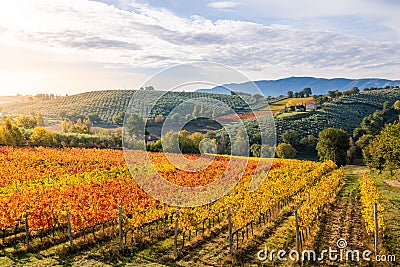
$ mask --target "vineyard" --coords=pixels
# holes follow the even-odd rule
[[[107,91],[97,91],[64,97],[51,100],[10,103],[2,105],[4,114],[8,116],[15,116],[19,114],[28,114],[32,112],[40,112],[48,119],[59,119],[59,111],[67,111],[82,115],[97,114],[103,124],[115,126],[114,116],[124,113],[129,105],[129,112],[139,113],[144,115],[148,114],[148,118],[154,118],[159,115],[166,117],[175,107],[186,101],[198,98],[205,99],[207,106],[204,110],[205,114],[198,114],[208,117],[212,116],[213,111],[221,121],[233,122],[227,127],[232,128],[232,132],[236,132],[235,120],[244,119],[246,127],[250,133],[257,132],[258,124],[256,118],[271,114],[265,110],[268,102],[272,110],[283,108],[289,100],[271,99],[256,99],[250,96],[228,95],[213,94],[194,92],[179,92],[143,91],[140,96],[131,100],[136,91],[128,90],[111,90]],[[282,133],[288,130],[295,130],[299,135],[299,139],[308,135],[318,136],[319,132],[328,127],[341,128],[351,134],[360,123],[364,117],[382,108],[384,102],[389,101],[392,105],[395,100],[400,99],[400,89],[392,88],[367,91],[351,96],[345,96],[323,105],[321,110],[301,114],[297,116],[289,116],[275,119],[276,135],[279,139]],[[188,109],[179,115],[191,114],[194,106],[190,104]],[[220,101],[225,105],[215,105],[215,101]],[[299,99],[300,102],[308,99]],[[232,111],[239,114],[238,117]],[[268,132],[268,128],[262,130]]]
[[[358,127],[364,117],[383,107],[383,102],[388,101],[392,104],[398,99],[400,99],[400,89],[379,89],[381,90],[368,91],[352,96],[345,96],[334,101],[333,102],[325,103],[321,110],[308,113],[299,117],[289,117],[275,120],[277,137],[287,130],[294,130],[299,134],[300,138],[310,135],[317,137],[320,131],[330,127],[343,129],[350,134],[352,134],[354,129]],[[248,120],[245,123],[249,129],[257,127],[255,120]]]
[[[266,99],[256,100],[249,96],[227,95],[192,92],[174,92],[152,91],[145,91],[141,92],[140,97],[132,98],[135,94],[138,91],[130,90],[104,90],[84,93],[55,99],[51,100],[39,101],[8,103],[3,105],[3,113],[9,116],[15,116],[21,114],[29,114],[32,112],[39,112],[49,119],[59,119],[58,113],[61,111],[73,112],[79,115],[95,114],[99,116],[102,122],[106,124],[114,124],[113,117],[120,113],[125,113],[128,107],[133,108],[132,112],[144,115],[149,113],[151,118],[160,115],[166,116],[177,106],[183,102],[191,99],[200,98],[213,99],[222,102],[237,112],[245,112],[249,110],[249,105],[263,107],[269,104]],[[226,114],[228,111],[219,105],[213,107],[219,109],[215,112],[219,114]],[[131,98],[133,102],[129,105]],[[142,103],[146,103],[145,107]]]
[[[22,249],[32,250],[55,246],[78,250],[101,240],[111,242],[119,237],[121,242],[115,245],[117,250],[133,250],[155,240],[151,237],[163,234],[157,238],[175,238],[175,249],[168,252],[171,261],[182,257],[186,254],[185,246],[192,246],[194,241],[204,243],[208,232],[220,229],[219,235],[227,237],[231,244],[232,253],[242,248],[244,240],[251,240],[255,230],[261,228],[266,223],[277,219],[277,211],[295,205],[299,207],[300,228],[308,232],[317,221],[322,208],[334,197],[343,180],[343,171],[330,162],[320,163],[292,160],[246,159],[247,166],[240,181],[226,196],[207,205],[191,208],[180,208],[169,206],[153,199],[140,189],[133,178],[150,172],[146,166],[136,166],[132,176],[125,164],[122,151],[86,149],[4,148],[0,149],[2,181],[0,191],[0,223],[2,246],[12,248],[16,253]],[[229,162],[229,157],[217,157],[204,172],[189,172],[178,169],[171,165],[163,154],[151,153],[150,157],[160,174],[169,181],[182,186],[201,186],[212,182],[223,173]],[[252,176],[266,176],[266,179],[257,190],[252,193],[248,190]],[[230,234],[224,230],[227,226],[227,216],[230,221]],[[225,260],[231,260],[227,249],[223,254]],[[196,160],[197,156],[187,155],[187,159]],[[270,173],[265,174],[264,168],[271,167]],[[224,242],[220,245],[222,250],[228,244]]]
[[[1,152],[1,172],[2,178],[1,191],[0,226],[3,246],[10,246],[22,238],[26,246],[33,247],[37,246],[47,238],[55,242],[65,242],[67,237],[76,238],[91,232],[94,239],[99,239],[109,231],[117,232],[119,206],[122,212],[122,227],[124,244],[135,246],[141,236],[160,227],[174,227],[176,221],[180,239],[184,242],[186,236],[189,240],[204,231],[204,227],[213,227],[217,220],[222,222],[227,213],[227,208],[231,207],[232,237],[239,240],[240,233],[260,223],[262,218],[278,207],[282,207],[291,201],[305,202],[298,197],[305,191],[310,189],[313,195],[337,185],[341,175],[341,171],[334,171],[335,165],[331,162],[322,163],[302,162],[294,160],[274,161],[271,169],[261,187],[253,193],[248,192],[252,175],[265,175],[263,171],[255,173],[258,158],[250,160],[242,178],[233,191],[223,198],[208,205],[194,208],[180,208],[178,217],[174,215],[177,208],[163,204],[151,198],[138,187],[124,163],[122,151],[105,150],[25,148],[14,148],[2,147]],[[157,163],[157,167],[166,179],[182,186],[199,186],[207,184],[220,175],[228,163],[230,157],[218,157],[209,168],[206,176],[202,173],[188,173],[173,167],[162,154],[152,153],[151,158]],[[313,224],[320,206],[325,204],[328,198],[320,198],[312,212],[302,207],[300,212],[304,228]],[[145,166],[137,166],[135,176],[139,176],[148,171]],[[270,166],[271,160],[263,160]],[[64,233],[64,238],[56,237]],[[25,233],[25,238],[20,236]]]

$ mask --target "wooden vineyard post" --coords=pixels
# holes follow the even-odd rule
[[[378,240],[379,229],[378,220],[378,206],[376,202],[374,205],[374,225],[375,229],[374,234],[374,240],[375,254],[376,256],[379,255]]]
[[[177,208],[175,215],[176,213],[175,220],[175,224],[174,241],[174,257],[177,258],[177,246],[178,230],[178,223],[179,215],[179,211]]]
[[[70,248],[72,249],[74,248],[73,241],[72,231],[71,227],[70,214],[68,210],[66,213],[67,222],[68,230],[68,235],[70,243]]]
[[[26,215],[25,220],[25,232],[26,236],[25,237],[25,243],[28,249],[29,248],[29,244],[30,246],[29,241],[30,243],[29,238],[30,240],[29,233],[28,217],[28,215]]]
[[[118,212],[119,228],[119,249],[122,254],[124,248],[123,247],[123,227],[122,222],[123,224],[122,219],[122,208],[120,205],[118,208]]]
[[[230,255],[232,258],[233,254],[233,246],[232,233],[232,229],[231,212],[231,208],[229,205],[228,210],[228,225],[229,241]]]
[[[299,231],[298,214],[297,207],[295,207],[295,212],[294,210],[295,216],[295,220],[296,236],[296,246],[297,252],[300,254],[298,255],[302,254],[300,252],[300,240]]]

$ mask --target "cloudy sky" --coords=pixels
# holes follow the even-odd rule
[[[400,79],[400,2],[396,0],[337,0],[333,1],[297,0],[239,0],[235,1],[139,0],[135,1],[125,0],[15,0],[0,2],[0,95],[48,93],[69,94],[98,89],[138,88],[152,75],[169,66],[200,61],[209,61],[228,65],[241,71],[252,79],[274,79],[293,76],[336,77],[358,78],[369,77]]]

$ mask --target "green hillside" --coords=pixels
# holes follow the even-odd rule
[[[351,135],[353,134],[353,130],[359,126],[363,118],[372,113],[383,108],[383,104],[387,101],[391,104],[400,99],[400,89],[393,89],[382,89],[362,92],[353,96],[345,96],[331,102],[325,103],[321,110],[306,113],[302,113],[298,115],[280,118],[275,118],[275,130],[278,143],[281,142],[281,137],[282,133],[288,130],[295,130],[299,135],[299,139],[311,135],[318,137],[319,132],[326,128],[330,127],[343,129]],[[244,122],[249,134],[251,140],[259,131],[257,120],[250,119]],[[230,132],[235,132],[239,129],[236,123],[233,123],[228,126]],[[274,131],[271,129],[263,129],[260,131],[267,136]],[[271,123],[268,127],[273,127]],[[220,131],[216,134],[220,135]]]
[[[136,91],[132,90],[107,90],[103,91],[96,91],[79,94],[46,101],[27,101],[15,103],[10,103],[2,105],[4,115],[9,116],[16,116],[22,114],[27,114],[40,112],[43,116],[49,119],[59,119],[58,113],[61,111],[68,113],[75,113],[80,115],[95,114],[99,116],[103,124],[113,124],[113,117],[121,112],[125,112],[132,98]],[[266,98],[257,99],[250,96],[225,95],[194,92],[174,92],[152,91],[144,91],[139,99],[132,99],[132,111],[144,115],[148,110],[142,103],[149,103],[148,106],[154,106],[150,113],[150,118],[159,115],[168,115],[173,108],[186,100],[197,98],[210,98],[224,102],[228,106],[238,112],[246,112],[249,108],[248,104],[254,106],[263,107],[268,104]],[[224,114],[225,112],[221,106],[214,106],[218,109],[218,114]],[[159,100],[153,104],[155,98]],[[137,107],[141,107],[140,111]]]
[[[320,131],[328,127],[341,128],[351,134],[365,116],[372,114],[376,109],[381,109],[385,101],[393,103],[400,98],[400,89],[392,88],[390,89],[382,89],[362,92],[353,96],[345,96],[323,105],[322,109],[304,114],[276,119],[275,123],[278,137],[285,131],[291,129],[297,131],[301,137],[309,135],[317,136]],[[9,103],[1,105],[3,114],[9,116],[41,112],[46,119],[59,119],[58,113],[61,111],[85,115],[94,114],[99,116],[102,124],[113,125],[113,118],[116,114],[125,112],[135,91],[131,90],[109,90],[89,92],[45,101],[28,101]],[[237,112],[245,112],[250,109],[248,104],[261,110],[268,103],[265,98],[257,99],[247,95],[243,96],[233,95],[212,94],[196,92],[178,92],[144,91],[139,99],[133,99],[132,108],[134,112],[145,114],[148,107],[138,104],[149,101],[149,106],[154,106],[150,113],[150,117],[158,115],[168,115],[174,107],[187,100],[195,98],[206,98],[220,100]],[[245,121],[250,131],[257,126],[252,118]],[[219,115],[224,113],[223,107],[216,105]],[[155,99],[159,100],[153,104]],[[268,101],[272,103],[274,99]],[[231,127],[235,127],[234,122]]]
[[[301,117],[289,117],[275,120],[278,138],[285,131],[290,129],[298,132],[301,137],[309,135],[313,135],[317,137],[319,132],[328,127],[338,128],[342,128],[350,134],[352,134],[354,129],[359,126],[363,118],[372,113],[378,109],[382,109],[384,101],[389,101],[392,105],[395,101],[400,99],[400,89],[381,89],[379,90],[368,91],[352,96],[346,96],[329,103],[325,103],[322,109],[309,113],[305,117],[303,113]],[[252,125],[251,120],[247,124]]]

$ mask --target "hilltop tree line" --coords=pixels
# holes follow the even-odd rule
[[[62,128],[63,132],[52,132],[47,130],[44,126],[44,120],[40,113],[39,113],[34,117],[22,115],[13,119],[9,118],[4,118],[0,125],[0,145],[15,146],[30,146],[63,147],[74,147],[97,148],[117,148],[121,146],[122,135],[120,131],[113,135],[105,131],[93,135],[88,133],[90,125],[90,120],[86,118],[83,122],[79,119],[75,122],[65,120]]]
[[[287,93],[288,98],[301,98],[308,97],[312,95],[312,91],[311,88],[304,88],[304,89],[298,92],[294,92],[290,90]]]

